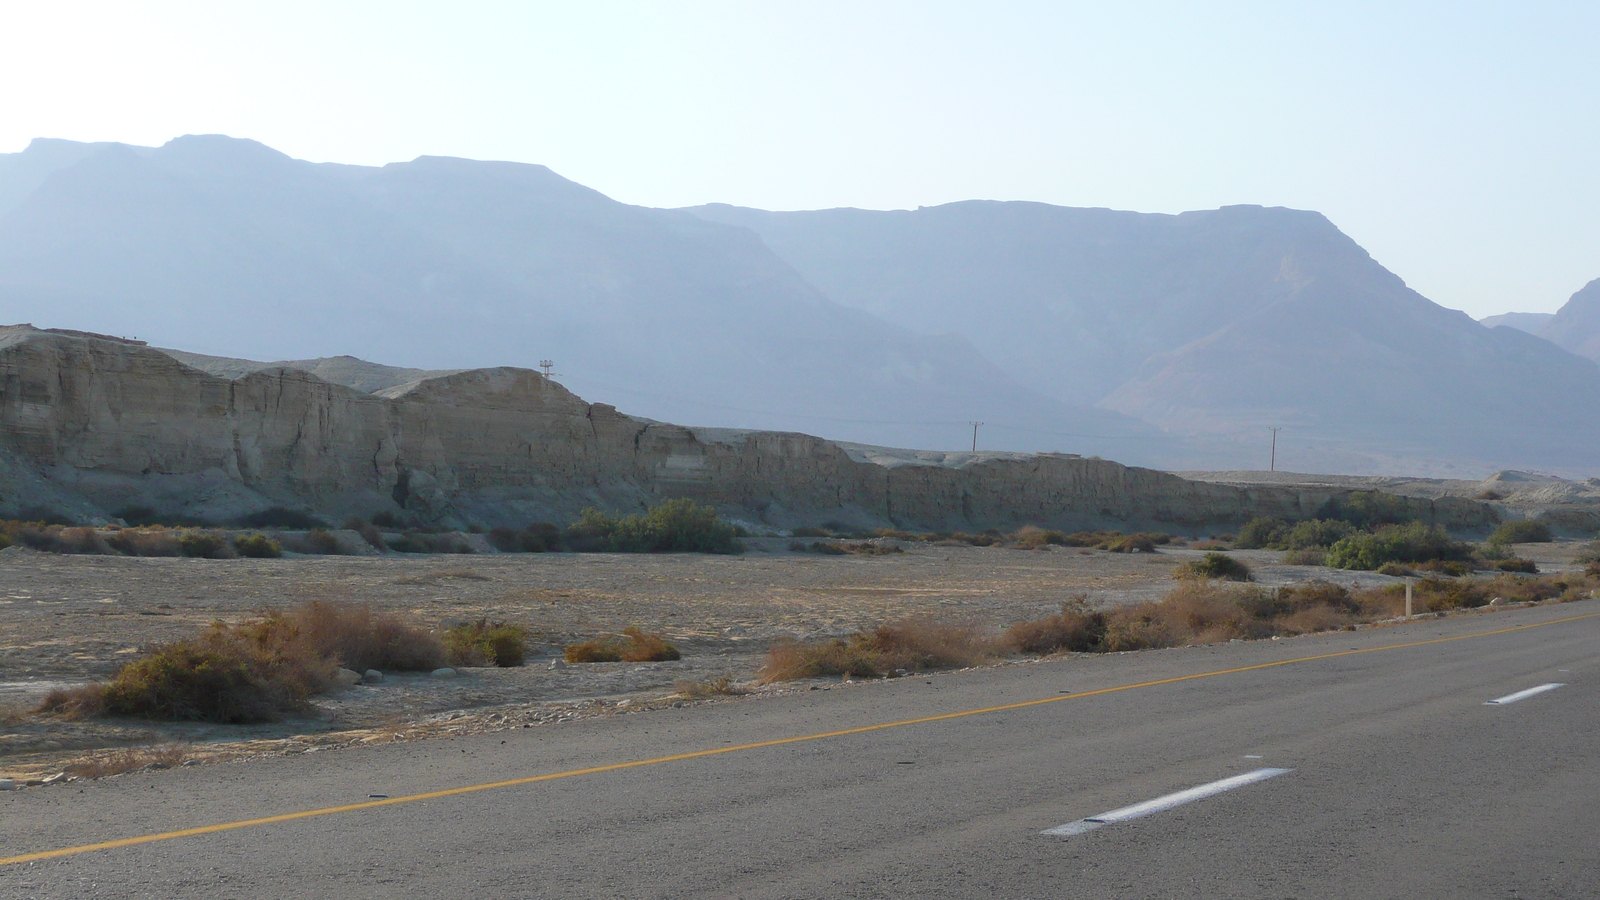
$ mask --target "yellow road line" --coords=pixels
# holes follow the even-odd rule
[[[1549,621],[1457,636],[1309,656],[1167,678],[995,706],[806,735],[736,745],[462,787],[165,832],[0,858],[0,866],[57,858],[65,856],[285,822],[562,779],[864,733],[1007,711],[1189,681],[1301,663],[1499,635],[1597,617],[1599,612]]]

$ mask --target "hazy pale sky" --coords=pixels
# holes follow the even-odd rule
[[[35,136],[157,145],[183,133],[221,133],[256,139],[298,158],[376,165],[426,154],[538,162],[624,202],[665,207],[719,201],[781,210],[829,207],[905,208],[982,197],[1168,213],[1244,202],[1318,209],[1425,296],[1480,317],[1509,310],[1552,311],[1600,269],[1600,3],[983,3],[765,2],[626,3],[184,2],[10,4],[0,36],[0,153],[20,150]]]

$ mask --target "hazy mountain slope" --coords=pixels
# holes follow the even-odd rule
[[[1451,460],[1488,464],[1587,466],[1598,463],[1600,368],[1513,329],[1488,329],[1413,292],[1318,213],[1239,206],[1172,216],[1055,207],[1032,203],[967,202],[910,211],[769,212],[714,205],[694,209],[708,219],[749,227],[829,296],[913,328],[960,333],[1026,384],[1073,402],[1097,402],[1180,433],[1250,440],[1268,425],[1286,426],[1285,443],[1317,459],[1386,458],[1425,468]]]
[[[813,288],[750,232],[680,212],[627,206],[533,165],[430,158],[376,168],[307,164],[250,141],[191,135],[158,148],[42,142],[0,163],[0,189],[20,196],[0,213],[0,319],[115,333],[225,356],[275,360],[352,354],[399,366],[440,369],[554,360],[567,385],[656,419],[807,431],[878,443],[957,447],[970,440],[967,420],[1027,423],[1057,432],[1155,435],[1155,429],[1106,410],[1074,409],[1017,385],[960,338],[922,336],[835,303]],[[1007,447],[1105,452],[1107,448],[1014,431]]]
[[[389,366],[349,356],[327,357],[303,360],[260,361],[198,354],[167,348],[157,348],[162,352],[193,368],[224,378],[237,379],[252,373],[277,368],[290,368],[311,373],[326,381],[368,393],[372,393],[428,378],[448,376],[463,370],[427,370]]]
[[[1600,279],[1596,279],[1574,294],[1558,312],[1535,333],[1574,353],[1600,362]]]
[[[1294,440],[1346,446],[1363,445],[1419,456],[1470,458],[1495,463],[1534,458],[1539,464],[1578,467],[1595,464],[1596,410],[1600,408],[1600,371],[1589,361],[1553,350],[1549,343],[1511,328],[1482,329],[1460,312],[1445,310],[1403,287],[1381,292],[1327,273],[1272,307],[1242,318],[1200,340],[1148,361],[1145,371],[1109,396],[1104,405],[1186,432],[1231,432],[1243,427],[1283,426]]]
[[[926,332],[951,332],[970,337],[979,350],[1031,386],[1071,402],[1095,402],[1135,375],[1149,355],[1178,348],[1287,295],[1298,273],[1316,269],[1325,259],[1365,253],[1316,212],[1237,206],[1171,216],[1015,202],[971,201],[909,211],[832,210],[778,214],[716,205],[694,209],[705,218],[750,227],[812,283],[838,301]]]
[[[1503,314],[1483,318],[1478,321],[1486,327],[1510,327],[1532,334],[1538,334],[1541,328],[1553,318],[1554,314],[1546,313],[1508,312]]]

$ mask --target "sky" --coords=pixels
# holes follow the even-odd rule
[[[432,154],[538,163],[624,202],[665,207],[720,202],[774,209],[907,208],[981,197],[1168,213],[1248,202],[1319,210],[1424,296],[1479,317],[1511,310],[1551,312],[1600,271],[1600,3],[1340,3],[718,2],[206,2],[76,3],[14,4],[0,33],[0,152],[17,152],[36,136],[156,145],[187,132],[253,138],[301,159],[375,165]]]

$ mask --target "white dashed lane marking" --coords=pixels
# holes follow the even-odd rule
[[[1565,686],[1565,683],[1547,683],[1492,700],[1486,701],[1484,705],[1504,705],[1512,703]]]
[[[1136,804],[1065,824],[1043,831],[1043,835],[1063,837],[1085,833],[1104,826],[1147,816],[1293,771],[1282,768],[1263,768],[1244,774],[1212,782]]]

